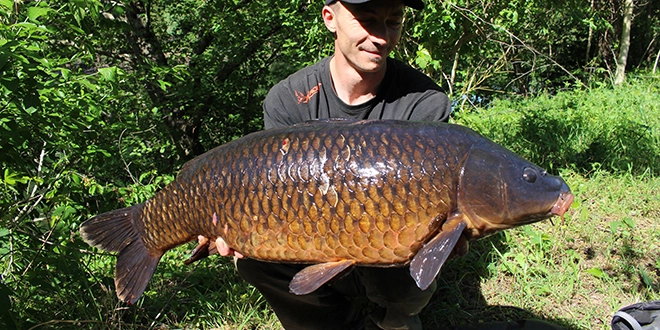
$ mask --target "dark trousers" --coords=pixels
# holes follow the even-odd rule
[[[296,295],[289,292],[289,282],[297,272],[303,269],[306,265],[279,264],[262,262],[250,259],[237,259],[237,268],[241,277],[258,289],[273,309],[284,328],[288,330],[303,329],[362,329],[365,325],[365,316],[364,303],[360,303],[360,297],[365,297],[370,301],[378,305],[380,309],[371,314],[367,322],[372,322],[384,329],[422,329],[417,315],[428,303],[436,287],[435,282],[426,290],[420,290],[410,276],[408,267],[400,268],[381,268],[357,267],[346,276],[322,287],[307,295]]]

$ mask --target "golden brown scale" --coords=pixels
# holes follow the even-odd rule
[[[407,263],[420,247],[440,226],[452,203],[449,192],[453,189],[454,173],[459,160],[436,142],[447,137],[427,136],[426,132],[398,134],[388,131],[366,131],[358,125],[345,125],[335,130],[317,130],[299,128],[262,138],[258,134],[238,145],[229,144],[218,148],[188,163],[174,182],[147,202],[141,219],[143,232],[153,234],[142,238],[149,250],[162,251],[191,240],[200,234],[209,237],[221,236],[228,244],[241,253],[252,258],[271,261],[320,262],[352,258],[359,264],[388,266]],[[172,207],[174,195],[178,207]],[[218,222],[213,224],[214,213]]]

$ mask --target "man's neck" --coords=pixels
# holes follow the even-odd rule
[[[370,100],[376,96],[379,87],[385,77],[386,67],[376,72],[359,72],[352,67],[345,59],[337,56],[333,56],[330,61],[330,71],[334,89],[340,99],[347,104],[352,105],[362,104]]]

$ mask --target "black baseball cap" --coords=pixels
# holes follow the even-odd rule
[[[424,8],[424,4],[422,0],[403,0],[403,4],[410,7],[414,9],[418,9],[419,10]],[[353,4],[361,4],[369,2],[371,0],[339,0],[339,1],[346,3]],[[325,0],[325,4],[328,5],[338,1],[338,0],[329,0]]]

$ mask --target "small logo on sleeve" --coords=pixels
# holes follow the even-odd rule
[[[298,104],[304,103],[308,103],[312,97],[318,93],[322,84],[323,83],[319,83],[311,89],[305,94],[302,92],[296,90],[294,93],[298,101]]]

